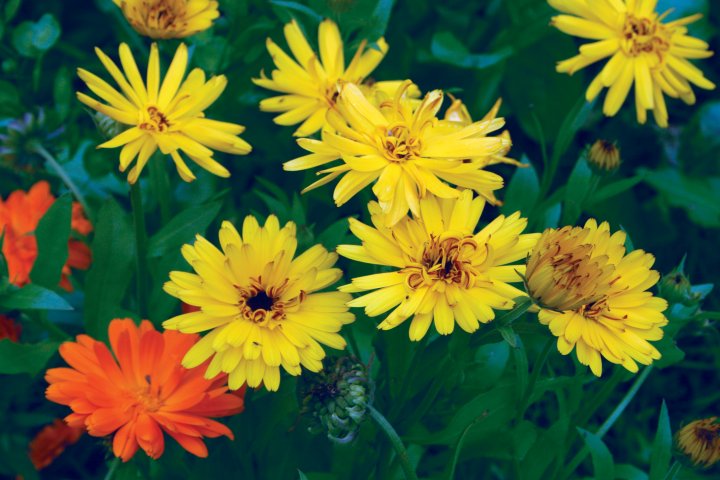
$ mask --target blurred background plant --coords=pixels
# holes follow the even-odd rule
[[[575,41],[548,26],[554,11],[542,0],[424,1],[394,0],[220,0],[220,15],[212,28],[187,39],[192,65],[228,77],[228,87],[208,116],[248,126],[243,136],[254,148],[250,157],[216,156],[233,174],[228,181],[199,171],[197,181],[187,184],[166,173],[170,161],[156,155],[139,183],[147,215],[147,272],[149,318],[157,325],[181,310],[178,302],[161,290],[170,270],[186,269],[179,248],[197,233],[214,232],[225,218],[239,225],[246,214],[297,222],[300,250],[319,242],[329,249],[354,241],[347,228],[347,216],[369,221],[366,205],[372,194],[365,189],[341,208],[331,206],[331,186],[299,194],[314,178],[314,172],[282,172],[282,163],[303,154],[292,136],[293,128],[274,125],[271,114],[259,112],[258,101],[272,95],[251,83],[262,69],[272,69],[264,38],[282,39],[282,25],[295,17],[312,43],[322,18],[337,20],[346,43],[346,59],[364,39],[386,38],[390,51],[371,76],[381,79],[412,79],[424,92],[439,87],[463,100],[473,118],[480,118],[499,98],[514,145],[509,154],[529,167],[491,166],[506,179],[500,213],[520,211],[530,219],[529,231],[583,222],[590,215],[626,231],[632,245],[656,255],[655,269],[665,273],[658,292],[670,302],[665,338],[656,344],[664,358],[634,376],[617,366],[598,379],[572,359],[558,355],[547,331],[524,304],[470,335],[457,330],[450,338],[430,334],[420,343],[408,343],[405,328],[376,333],[374,320],[357,311],[358,321],[342,330],[356,363],[336,366],[353,371],[373,359],[367,377],[342,395],[369,396],[405,446],[406,459],[395,453],[393,440],[377,421],[360,421],[358,408],[332,418],[329,405],[303,404],[297,378],[285,377],[279,392],[247,391],[245,414],[229,419],[235,442],[209,440],[209,459],[193,459],[173,444],[157,462],[140,455],[112,471],[114,478],[192,478],[235,473],[246,478],[398,478],[408,462],[421,478],[621,478],[626,479],[717,478],[718,467],[697,471],[677,454],[672,435],[691,421],[718,415],[720,400],[720,299],[712,286],[720,281],[716,236],[720,229],[720,96],[718,91],[699,91],[695,107],[670,99],[670,127],[638,126],[632,105],[626,105],[614,119],[603,118],[599,104],[586,104],[583,91],[595,72],[591,67],[572,76],[555,73],[555,63],[576,53]],[[68,411],[45,400],[42,370],[60,363],[55,352],[60,342],[82,331],[103,340],[112,317],[137,317],[135,237],[126,183],[117,170],[117,152],[93,148],[117,133],[117,125],[86,110],[73,95],[83,88],[74,67],[102,71],[92,47],[114,52],[119,42],[127,42],[141,65],[146,62],[150,43],[132,29],[112,0],[85,2],[6,0],[0,3],[0,197],[48,179],[57,198],[68,191],[83,203],[93,224],[91,269],[73,275],[73,293],[36,282],[21,288],[8,284],[6,265],[0,270],[0,308],[5,313],[0,330],[1,412],[5,420],[0,428],[0,475],[36,478],[103,478],[107,473],[107,447],[85,435],[38,474],[29,455],[32,438]],[[668,19],[700,12],[705,18],[690,26],[690,32],[720,50],[720,4],[707,0],[659,0],[658,11],[674,8]],[[48,210],[39,256],[68,241],[64,209]],[[592,146],[600,138],[619,148],[622,161],[612,176],[593,167]],[[321,421],[313,428],[345,439],[351,429],[354,439],[341,445],[307,431],[305,409]],[[340,260],[347,279],[380,271],[372,266]],[[701,64],[707,78],[719,82],[720,64],[714,56]],[[51,279],[65,263],[54,260],[34,267]],[[159,45],[166,66],[178,40]]]

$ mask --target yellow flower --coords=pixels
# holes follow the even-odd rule
[[[128,175],[128,182],[135,183],[152,154],[159,148],[162,153],[171,156],[182,179],[190,182],[196,178],[180,155],[181,151],[201,167],[218,176],[227,177],[231,174],[213,158],[213,149],[232,154],[247,154],[251,149],[249,144],[236,136],[244,130],[244,126],[205,118],[203,111],[217,99],[226,87],[227,81],[224,75],[212,77],[206,81],[204,72],[198,68],[192,70],[183,82],[188,60],[187,47],[183,44],[179,45],[161,86],[159,57],[157,45],[152,43],[147,72],[147,82],[144,83],[129,47],[124,43],[120,43],[119,54],[124,74],[108,56],[96,47],[96,53],[119,87],[120,92],[97,76],[84,69],[78,69],[78,75],[96,95],[107,103],[103,103],[81,92],[77,92],[78,99],[87,106],[121,123],[131,127],[97,148],[110,148],[123,147],[119,155],[120,171],[124,172],[137,157],[137,162]]]
[[[619,364],[633,373],[639,370],[636,362],[647,365],[660,358],[660,352],[647,341],[661,340],[664,327],[668,322],[662,312],[667,308],[667,302],[646,290],[659,282],[659,273],[650,269],[655,260],[653,256],[638,249],[626,255],[624,244],[626,236],[621,230],[611,235],[606,221],[598,226],[595,220],[589,219],[583,227],[564,227],[560,229],[546,229],[527,260],[526,285],[528,293],[541,308],[538,315],[541,323],[548,326],[557,339],[557,349],[565,356],[575,348],[579,362],[589,366],[595,375],[600,376],[602,372],[601,356],[612,363]]]
[[[262,71],[261,77],[253,80],[254,84],[284,94],[260,101],[260,110],[268,112],[285,112],[274,118],[275,123],[286,126],[302,123],[293,135],[302,137],[311,135],[326,125],[326,112],[335,105],[340,86],[344,82],[360,83],[380,64],[389,47],[382,37],[376,41],[377,48],[366,48],[367,40],[362,41],[350,63],[346,69],[342,41],[338,27],[333,21],[327,19],[320,23],[318,34],[319,58],[310,46],[295,19],[284,26],[284,32],[287,43],[295,59],[292,58],[270,39],[267,39],[267,48],[277,68],[268,79]],[[377,82],[381,86],[386,82]]]
[[[708,468],[720,461],[720,423],[717,416],[704,419],[696,420],[683,427],[677,434],[676,439],[679,449],[689,458],[693,465]]]
[[[460,99],[456,99],[450,94],[447,95],[452,99],[452,103],[446,111],[444,118],[447,122],[443,124],[451,129],[461,129],[473,123],[472,118],[466,106]],[[508,130],[503,130],[499,136],[507,140],[506,145],[498,152],[487,157],[485,165],[491,165],[501,163],[511,164],[520,167],[527,167],[528,165],[506,156],[512,145],[510,134]],[[497,99],[494,105],[480,121],[486,122],[495,120],[502,103],[502,99]]]
[[[302,366],[313,372],[320,371],[325,353],[321,344],[341,350],[347,345],[339,333],[342,326],[355,320],[345,303],[352,298],[348,294],[335,291],[317,293],[339,280],[343,271],[333,267],[338,257],[317,244],[294,259],[297,244],[295,223],[290,222],[281,229],[277,217],[271,215],[262,228],[253,216],[245,217],[241,236],[231,223],[224,221],[219,235],[222,252],[198,234],[194,245],[185,245],[181,252],[196,273],[172,272],[164,288],[167,293],[201,310],[180,315],[164,322],[164,328],[189,333],[211,330],[184,356],[183,365],[190,369],[213,357],[204,376],[211,379],[221,372],[228,372],[230,389],[238,389],[246,382],[251,388],[262,384],[270,391],[278,390],[280,381],[280,366],[291,375],[300,375]]]
[[[124,16],[135,30],[142,35],[157,39],[182,38],[201,32],[211,27],[214,20],[219,17],[218,2],[213,0],[113,0],[116,5],[121,8]]]
[[[509,310],[515,305],[513,299],[526,294],[509,283],[521,282],[524,265],[508,265],[525,257],[538,239],[539,234],[521,234],[528,222],[517,212],[507,217],[501,215],[475,234],[476,227],[486,201],[479,197],[473,198],[471,190],[464,190],[459,198],[441,199],[431,196],[421,199],[419,207],[421,215],[414,218],[405,217],[393,227],[386,227],[385,215],[374,201],[368,205],[375,228],[350,218],[350,229],[362,242],[362,246],[342,245],[338,247],[338,254],[357,261],[392,267],[395,271],[354,278],[351,284],[341,287],[340,291],[357,292],[376,290],[350,301],[350,307],[364,307],[367,315],[374,317],[392,310],[377,328],[386,330],[396,327],[412,316],[408,335],[413,342],[423,339],[433,320],[438,333],[445,335],[453,332],[456,321],[461,330],[472,333],[479,328],[479,324],[493,321],[496,310]]]
[[[700,18],[700,13],[670,22],[662,23],[669,11],[659,16],[655,9],[658,0],[547,0],[551,6],[564,13],[553,18],[552,24],[566,34],[597,41],[580,46],[580,54],[558,63],[557,72],[572,74],[592,63],[611,57],[591,83],[586,93],[587,101],[593,100],[605,87],[609,88],[604,102],[603,113],[608,116],[614,116],[623,104],[633,84],[635,85],[635,101],[638,123],[645,123],[648,110],[652,110],[657,124],[662,127],[668,127],[668,116],[664,95],[681,99],[688,104],[694,104],[695,98],[690,83],[704,89],[714,89],[715,85],[704,77],[703,73],[687,59],[709,58],[713,53],[706,42],[688,35],[686,26]]]
[[[589,166],[596,172],[600,174],[607,174],[616,170],[620,165],[621,161],[620,152],[617,146],[613,143],[606,140],[598,139],[590,148],[587,158]]]
[[[493,191],[502,187],[503,181],[499,175],[482,169],[491,162],[490,157],[506,150],[511,143],[507,137],[486,137],[488,133],[498,130],[504,125],[504,119],[500,118],[472,123],[461,128],[449,121],[439,120],[436,115],[443,101],[443,93],[439,90],[432,91],[419,103],[406,94],[412,83],[407,80],[403,87],[398,89],[392,101],[383,102],[379,108],[372,105],[354,84],[344,84],[338,99],[337,110],[333,109],[328,114],[328,121],[334,130],[324,129],[321,140],[299,139],[299,145],[312,153],[285,163],[284,168],[291,171],[308,169],[339,160],[341,164],[319,171],[326,176],[307,187],[304,191],[323,185],[344,174],[334,190],[334,201],[339,207],[369,184],[375,182],[373,189],[384,215],[386,226],[394,225],[410,210],[418,217],[420,199],[431,194],[447,199],[460,197],[461,190],[451,187],[446,182],[465,188],[470,188],[489,200],[495,202]]]

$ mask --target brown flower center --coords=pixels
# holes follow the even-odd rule
[[[151,106],[147,107],[147,114],[144,121],[140,123],[139,128],[150,132],[165,133],[171,125],[165,114],[164,114],[156,107]]]
[[[282,299],[283,295],[287,290],[289,286],[289,280],[285,279],[281,284],[269,286],[263,285],[262,278],[258,277],[257,279],[251,279],[251,284],[248,286],[235,286],[241,296],[238,305],[241,316],[245,319],[262,326],[269,326],[283,320],[288,309],[297,307],[306,297],[306,293],[302,291],[295,297],[289,299]]]
[[[475,285],[477,276],[479,272],[472,262],[480,247],[472,236],[450,236],[443,239],[432,236],[430,242],[426,244],[419,264],[408,267],[404,270],[409,274],[406,281],[410,288],[416,289],[423,285],[431,285],[437,282],[443,282],[447,284],[456,284],[463,288],[469,288]]]
[[[384,155],[387,160],[397,163],[402,163],[415,157],[419,156],[419,152],[421,148],[421,139],[410,134],[410,129],[405,125],[397,124],[389,127],[383,134],[378,137],[379,144],[379,149]]]
[[[639,18],[628,13],[623,30],[623,39],[622,43],[625,52],[629,55],[634,57],[646,53],[652,53],[657,54],[659,61],[662,61],[664,53],[668,51],[670,47],[670,33],[666,27],[662,25],[659,21],[647,18]]]
[[[147,17],[145,21],[146,25],[155,28],[164,30],[176,26],[177,22],[183,20],[186,14],[186,8],[187,2],[184,0],[159,0],[150,5],[146,6]],[[146,5],[151,2],[144,1]]]

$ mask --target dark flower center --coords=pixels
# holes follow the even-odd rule
[[[274,299],[268,296],[266,292],[261,290],[254,296],[247,299],[246,303],[253,311],[258,310],[262,310],[269,311],[272,307],[274,303]]]

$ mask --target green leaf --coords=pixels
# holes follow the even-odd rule
[[[507,189],[504,195],[504,203],[501,209],[502,213],[508,215],[517,211],[521,212],[526,216],[530,214],[534,209],[538,200],[540,185],[537,173],[533,165],[529,163],[528,158],[524,156],[521,160],[526,167],[524,168],[517,168],[508,184]]]
[[[649,480],[663,480],[667,471],[669,470],[672,453],[672,432],[667,407],[665,401],[663,400],[660,413],[658,420],[658,426],[653,444],[650,462],[650,469]]]
[[[52,14],[46,13],[36,22],[24,21],[13,31],[12,41],[14,48],[22,55],[28,57],[35,57],[41,55],[52,47],[57,41],[60,36],[60,26]]]
[[[620,464],[615,466],[615,475],[617,480],[648,480],[648,476],[645,472],[634,466],[629,464]]]
[[[569,177],[565,192],[561,224],[566,225],[571,225],[575,224],[580,216],[585,201],[591,193],[592,187],[593,174],[588,165],[585,154],[582,154],[579,158]]]
[[[33,284],[29,284],[21,288],[12,287],[7,291],[0,295],[0,307],[9,310],[74,310],[62,297],[52,291],[38,285]]]
[[[4,19],[5,23],[9,23],[13,19],[19,8],[22,0],[9,0],[5,3],[4,10]]]
[[[299,480],[308,480],[307,474],[306,476],[302,471],[298,469],[298,476]]]
[[[19,374],[26,373],[34,376],[44,369],[47,363],[57,350],[59,345],[59,342],[46,341],[35,344],[26,344],[14,342],[8,339],[2,339],[0,342],[0,374]]]
[[[468,373],[472,379],[472,385],[482,390],[489,389],[499,381],[503,374],[508,363],[510,352],[509,344],[504,341],[483,345],[475,351],[473,368]]]
[[[277,0],[270,0],[271,4],[289,11],[295,11],[306,15],[313,20],[318,23],[323,20],[322,16],[317,13],[309,7],[298,2],[293,1]],[[290,18],[294,18],[292,14],[288,12]]]
[[[183,245],[192,241],[196,234],[204,234],[205,231],[219,213],[222,203],[218,201],[207,204],[193,206],[181,212],[171,220],[149,240],[148,253],[148,257],[161,257],[169,253],[175,253],[179,251]]]
[[[135,257],[135,237],[129,215],[122,210],[113,199],[109,199],[101,208],[97,216],[98,220],[96,225],[94,238],[91,248],[93,255],[93,263],[86,277],[85,306],[84,316],[86,332],[95,338],[102,339],[107,338],[107,326],[112,319],[124,313],[120,306],[132,277]]]
[[[578,427],[577,429],[581,437],[590,451],[594,470],[594,480],[614,480],[615,477],[613,456],[601,438],[588,431]]]
[[[493,66],[512,55],[513,49],[507,46],[502,48],[496,52],[485,54],[475,54],[469,53],[464,44],[450,32],[438,32],[433,35],[431,43],[431,52],[437,60],[462,68],[477,69],[484,69]]]
[[[666,168],[661,170],[640,169],[639,172],[644,175],[644,181],[657,190],[669,205],[682,208],[686,211],[691,220],[701,226],[711,228],[720,228],[720,177],[710,177],[696,178],[683,175],[680,171],[674,169]]]
[[[623,179],[606,185],[599,189],[593,194],[588,203],[596,204],[620,194],[632,188],[643,180],[644,177],[641,173],[632,177]]]
[[[50,288],[54,288],[60,283],[62,269],[68,259],[68,242],[71,232],[72,198],[67,193],[56,200],[40,220],[35,231],[37,242],[38,254],[30,274],[33,283]]]

